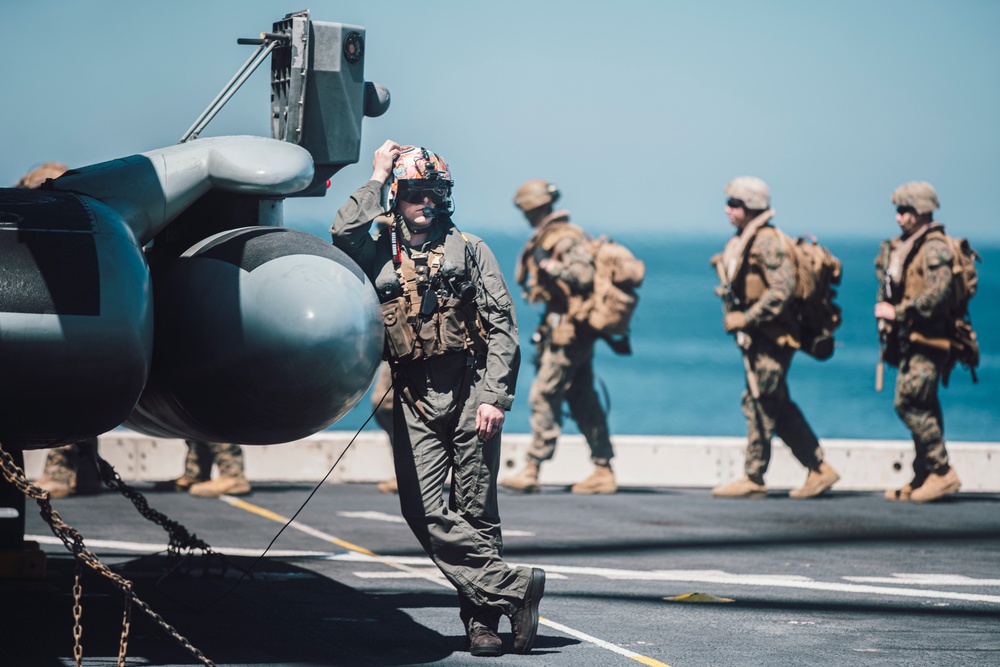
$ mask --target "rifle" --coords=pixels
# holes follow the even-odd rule
[[[735,341],[741,352],[743,360],[748,390],[754,399],[759,399],[760,395],[756,376],[748,355],[748,350],[752,342],[749,335],[742,331],[736,331],[735,336]],[[723,300],[723,312],[726,313],[738,310],[739,301],[732,289],[731,283],[726,275],[722,262],[718,260],[714,264],[721,283],[716,292]]]
[[[884,384],[885,351],[888,344],[888,337],[892,327],[890,323],[882,319],[878,319],[877,324],[879,339],[879,353],[875,376],[875,392],[881,392]],[[888,271],[888,256],[885,259],[885,272],[883,276],[883,285],[884,291],[883,300],[887,301],[891,300],[892,290],[891,278]]]
[[[879,320],[877,324],[879,337],[879,352],[875,375],[875,392],[881,392],[884,385],[884,369],[885,365],[884,358],[884,353],[887,342],[888,334],[890,327],[884,320]]]

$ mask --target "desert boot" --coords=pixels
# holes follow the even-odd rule
[[[712,495],[716,497],[725,498],[761,498],[766,497],[768,490],[766,486],[748,477],[744,477],[727,484],[716,487],[712,490]]]
[[[884,495],[885,499],[889,501],[900,502],[906,502],[910,501],[913,490],[912,484],[907,484],[898,489],[887,489]]]
[[[245,477],[220,477],[215,479],[195,484],[190,487],[189,493],[195,496],[202,497],[217,497],[223,495],[241,495],[249,493],[251,489],[249,482]]]
[[[936,501],[949,494],[957,492],[961,486],[960,481],[953,467],[949,467],[948,471],[944,474],[932,473],[926,479],[921,486],[913,490],[910,496],[910,500],[915,503],[920,503]]]
[[[821,462],[816,470],[810,470],[804,485],[800,488],[789,491],[789,498],[799,499],[813,498],[827,491],[840,479],[839,475],[830,465],[825,462]]]
[[[571,487],[571,492],[577,494],[614,494],[617,490],[616,480],[610,465],[597,465],[591,475],[587,478],[576,484]]]
[[[539,463],[533,459],[529,459],[526,465],[520,472],[501,481],[499,485],[512,490],[527,493],[535,493],[540,490],[539,481]]]

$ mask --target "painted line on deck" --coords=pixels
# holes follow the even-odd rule
[[[454,590],[453,586],[437,571],[432,575],[424,567],[424,571],[404,564],[397,560],[382,557],[369,550],[318,530],[300,522],[292,521],[274,512],[233,497],[223,495],[218,499],[235,507],[274,521],[288,525],[317,538],[327,541],[364,556],[441,586]],[[611,643],[573,629],[545,618],[540,618],[539,623],[602,648],[629,658],[651,667],[671,667],[667,664],[628,650]]]
[[[103,549],[151,554],[168,551],[168,543],[145,543],[125,541],[93,539],[86,539],[85,544],[88,548],[97,549]],[[320,558],[325,559],[331,556],[330,552],[294,550],[270,550],[266,556],[278,558]],[[260,556],[261,548],[223,547],[211,546],[212,550],[216,553],[231,556],[244,556],[253,557]],[[48,545],[63,545],[63,541],[53,535],[25,535],[25,540],[32,541]]]

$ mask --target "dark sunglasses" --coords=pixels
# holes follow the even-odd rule
[[[440,204],[450,197],[450,188],[445,185],[437,185],[433,186],[411,187],[401,188],[396,195],[399,199],[408,203],[414,204],[423,202],[425,198],[428,198],[436,204]]]
[[[915,208],[910,206],[898,206],[896,210],[897,214],[903,215],[908,213],[915,214],[917,213]]]
[[[745,203],[743,200],[733,198],[727,199],[726,205],[730,208],[746,208]]]

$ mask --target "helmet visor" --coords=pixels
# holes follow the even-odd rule
[[[400,181],[397,195],[397,199],[413,204],[424,202],[425,198],[430,199],[435,205],[439,205],[445,202],[450,198],[451,192],[450,186],[445,183],[441,183],[419,182],[413,183],[405,181]]]

